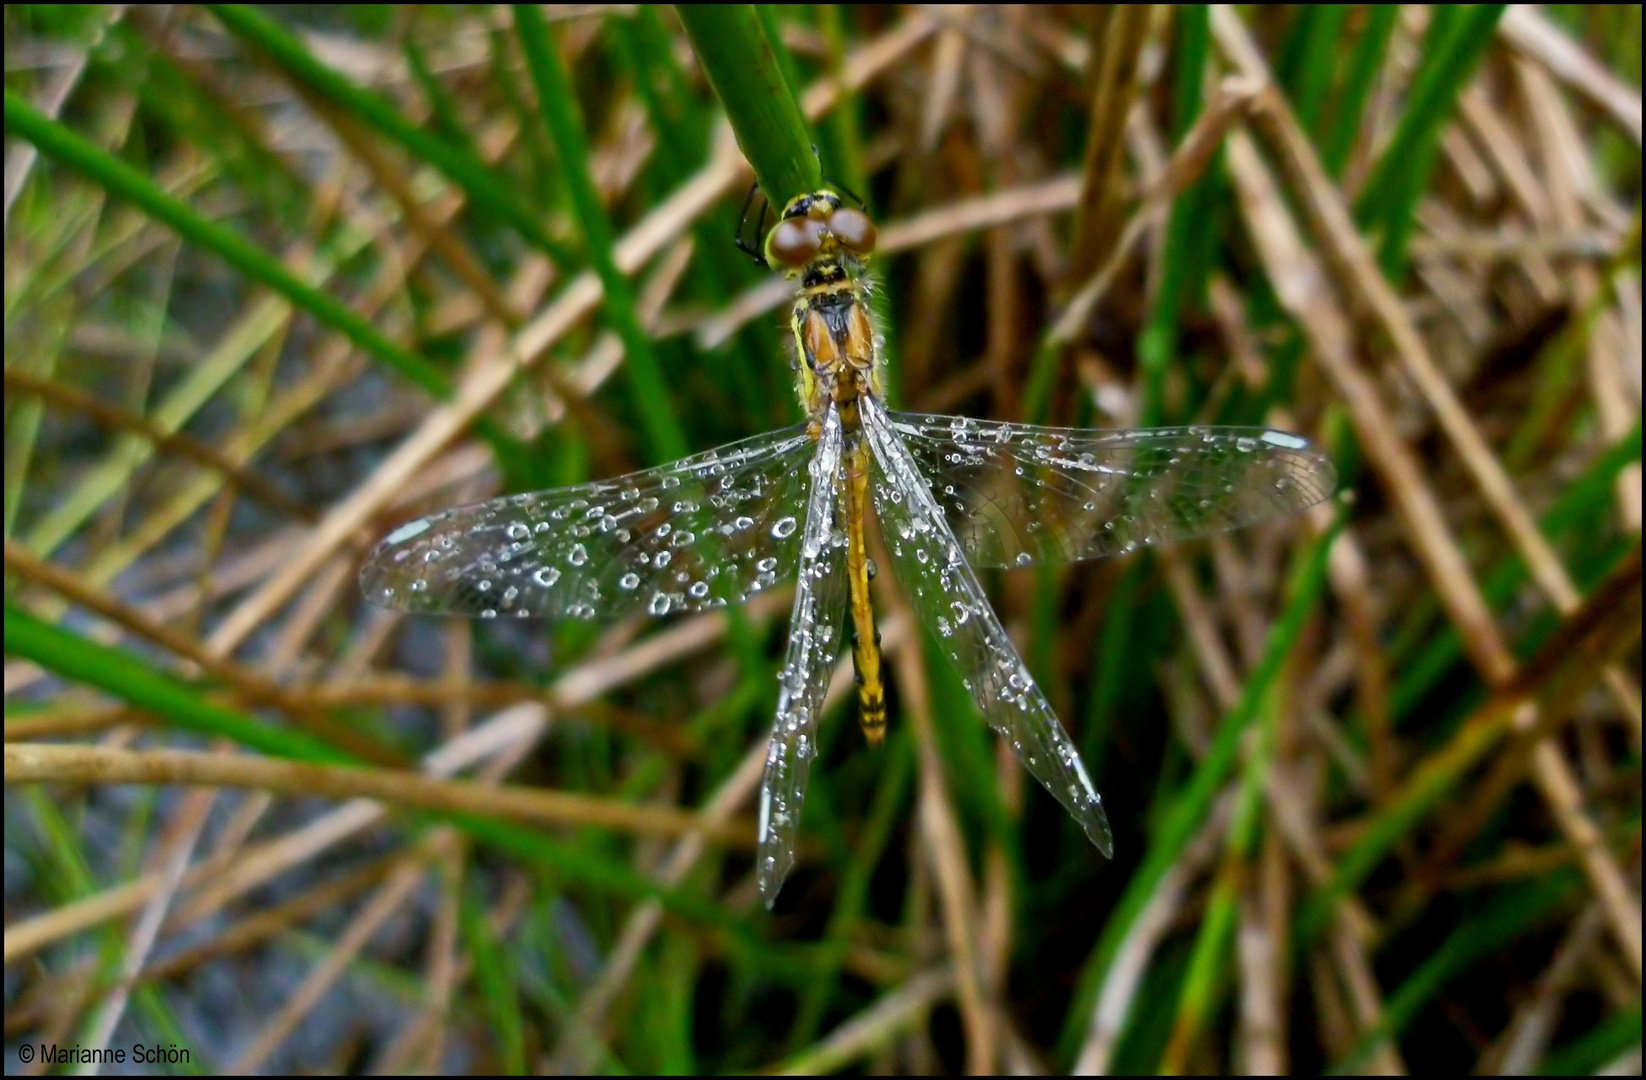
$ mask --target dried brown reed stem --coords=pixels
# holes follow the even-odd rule
[[[268,793],[373,800],[400,808],[487,815],[543,824],[600,828],[674,836],[698,832],[718,842],[740,847],[752,844],[755,830],[746,822],[710,826],[699,817],[666,807],[628,804],[565,792],[531,788],[484,786],[457,781],[438,781],[403,771],[305,764],[239,754],[210,754],[187,751],[131,751],[81,747],[9,745],[4,748],[7,777],[13,783],[161,784],[251,788]]]

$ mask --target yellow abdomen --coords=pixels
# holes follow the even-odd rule
[[[860,709],[860,725],[868,743],[875,747],[883,744],[886,728],[886,706],[881,667],[880,640],[869,591],[868,558],[866,548],[866,528],[868,445],[856,437],[847,462],[845,509],[848,542],[847,563],[853,636],[853,653]]]

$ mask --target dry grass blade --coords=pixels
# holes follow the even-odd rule
[[[408,809],[492,815],[543,824],[595,827],[672,836],[697,833],[723,843],[747,847],[754,839],[747,822],[716,824],[666,808],[633,806],[554,791],[491,787],[448,781],[436,781],[397,771],[308,766],[238,755],[35,746],[8,746],[4,749],[7,774],[16,783],[170,784],[249,788],[278,794],[370,799]]]

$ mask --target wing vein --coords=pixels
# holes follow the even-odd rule
[[[903,592],[956,670],[990,726],[1005,738],[1027,770],[1071,813],[1097,848],[1106,856],[1112,855],[1112,837],[1104,808],[1078,753],[991,608],[955,534],[915,460],[877,401],[867,396],[860,401],[860,411],[876,464],[875,501],[885,540]]]
[[[1106,431],[1033,426],[951,416],[891,413],[891,425],[925,476],[969,560],[980,567],[1075,561],[1131,551],[1140,545],[1173,543],[1288,515],[1324,499],[1335,487],[1335,473],[1328,458],[1296,436],[1257,427],[1188,427]]]
[[[804,428],[794,426],[623,477],[565,488],[509,496],[450,509],[395,529],[369,556],[359,578],[366,597],[378,605],[423,614],[594,618],[695,611],[736,603],[785,579],[795,566],[805,495],[803,465],[815,448]]]
[[[839,414],[831,403],[822,425],[815,453],[807,470],[810,481],[805,527],[799,548],[797,584],[785,660],[779,675],[779,696],[761,792],[756,876],[765,905],[769,910],[794,861],[798,825],[811,766],[816,754],[816,730],[839,649],[845,620],[846,578],[843,566],[844,539],[838,524],[843,439]]]

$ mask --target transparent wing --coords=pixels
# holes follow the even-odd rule
[[[379,606],[423,614],[597,618],[700,610],[736,602],[786,579],[796,563],[806,491],[805,464],[815,445],[802,425],[751,438],[659,467],[600,482],[505,497],[448,510],[408,523],[389,534],[369,556],[359,576],[364,597]]]
[[[1200,427],[1117,430],[1052,428],[937,415],[893,413],[891,423],[925,476],[968,558],[979,566],[1013,566],[1074,561],[1130,551],[1140,545],[1181,541],[1292,514],[1325,499],[1336,486],[1335,470],[1324,455],[1296,435],[1262,428]]]
[[[760,801],[757,878],[765,906],[769,909],[793,863],[798,824],[816,744],[815,732],[840,646],[848,587],[843,565],[843,537],[836,518],[839,512],[838,488],[842,454],[842,433],[838,413],[831,403],[808,473],[811,487],[799,557],[798,578],[773,734],[770,742]]]
[[[859,401],[862,420],[877,468],[874,487],[875,507],[899,583],[916,614],[933,633],[989,724],[1007,740],[1024,766],[1074,817],[1100,852],[1112,857],[1112,837],[1104,808],[1078,754],[987,601],[943,510],[880,403],[866,396]]]

